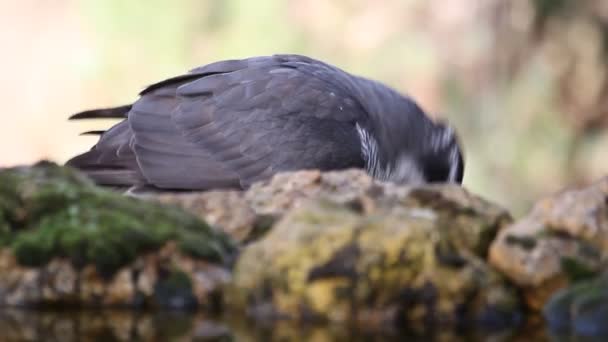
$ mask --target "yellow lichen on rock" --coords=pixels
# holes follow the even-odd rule
[[[375,200],[374,210],[367,213],[335,200],[319,199],[304,201],[291,208],[263,238],[247,246],[239,256],[234,272],[234,278],[227,291],[227,301],[231,307],[247,308],[249,312],[257,316],[364,322],[375,324],[436,322],[453,323],[483,320],[488,311],[510,314],[517,312],[517,297],[507,282],[484,263],[482,257],[487,251],[479,251],[484,235],[498,231],[504,211],[496,211],[497,215],[485,216],[468,207],[469,202],[459,202],[446,197],[439,188],[426,190],[443,203],[441,208],[420,203],[414,204],[416,192],[401,192],[390,205]],[[477,236],[464,240],[462,235],[476,232]],[[363,191],[357,196],[365,196]]]

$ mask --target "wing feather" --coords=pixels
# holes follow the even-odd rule
[[[339,70],[301,56],[280,55],[218,62],[194,69],[188,73],[153,84],[143,90],[140,97],[129,109],[127,119],[102,134],[98,143],[92,150],[73,159],[72,163],[89,169],[94,177],[103,182],[137,185],[150,185],[158,188],[200,190],[227,187],[246,187],[279,171],[316,168],[331,169],[363,166],[358,135],[354,125],[366,115],[345,87],[340,86],[348,76]]]
[[[186,139],[209,152],[229,169],[238,174],[242,186],[246,186],[252,182],[273,172],[306,168],[339,167],[334,161],[342,159],[345,167],[353,167],[362,165],[358,139],[354,124],[358,116],[363,115],[341,90],[322,80],[305,74],[294,68],[284,68],[280,64],[252,69],[237,70],[227,73],[204,77],[181,86],[176,90],[181,102],[172,116],[174,124],[183,132]],[[343,159],[332,156],[335,151],[344,152]]]

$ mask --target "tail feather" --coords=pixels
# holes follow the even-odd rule
[[[101,135],[107,131],[104,130],[90,130],[92,131],[87,131],[80,133],[81,136],[90,135]]]
[[[88,151],[73,157],[66,162],[65,165],[68,166],[80,169],[94,168],[98,166],[98,162],[100,157],[100,153],[94,147]]]
[[[96,109],[84,111],[73,115],[69,117],[69,120],[91,119],[95,119],[102,118],[100,119],[111,118],[115,118],[122,119],[126,118],[128,113],[130,110],[132,105],[126,105],[122,106],[109,108]]]

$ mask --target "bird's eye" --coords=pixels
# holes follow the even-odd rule
[[[449,175],[449,167],[443,163],[433,162],[426,164],[424,168],[424,176],[427,181],[431,183],[438,182],[447,182]]]

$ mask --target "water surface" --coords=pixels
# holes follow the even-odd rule
[[[555,336],[545,332],[541,324],[531,324],[516,331],[505,331],[498,333],[491,333],[469,331],[459,332],[440,329],[429,329],[429,331],[373,331],[351,328],[341,325],[318,324],[314,325],[301,325],[284,322],[269,324],[257,324],[245,318],[232,316],[213,317],[200,313],[176,312],[139,312],[115,310],[93,311],[38,311],[14,309],[0,310],[0,342],[23,341],[169,341],[313,341],[317,342],[332,341],[519,341],[602,341],[602,339],[578,339],[565,336]]]

